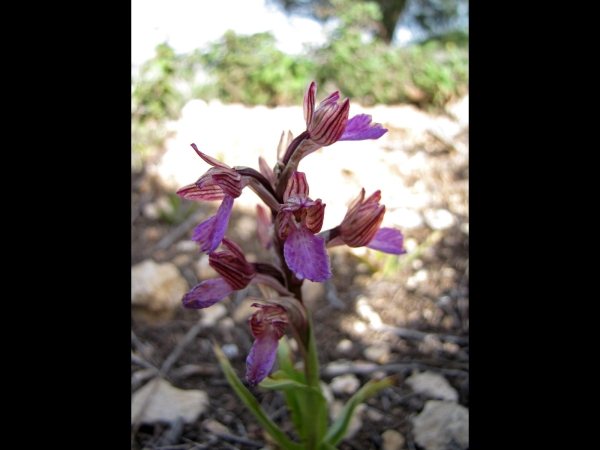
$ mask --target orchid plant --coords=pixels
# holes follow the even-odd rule
[[[185,199],[221,202],[216,214],[198,225],[191,238],[199,245],[199,251],[208,253],[209,263],[221,278],[203,280],[182,297],[184,308],[207,308],[234,292],[255,284],[263,296],[251,305],[257,309],[248,320],[251,333],[255,340],[246,360],[246,380],[249,385],[283,392],[299,441],[293,440],[267,415],[251,392],[235,373],[223,352],[215,344],[215,352],[230,385],[276,443],[283,449],[333,449],[343,439],[356,406],[381,389],[394,383],[395,377],[369,381],[350,398],[334,422],[328,424],[327,403],[321,389],[317,349],[310,312],[303,302],[301,287],[304,281],[323,282],[333,277],[327,249],[335,246],[366,247],[392,254],[404,254],[403,236],[399,230],[381,227],[385,211],[379,190],[367,197],[363,188],[348,208],[346,215],[338,226],[321,232],[326,204],[319,198],[310,198],[307,175],[298,170],[302,159],[322,147],[327,147],[339,141],[355,141],[380,138],[388,131],[366,114],[359,114],[349,119],[349,98],[339,101],[339,92],[334,92],[315,107],[316,85],[313,81],[305,92],[303,108],[306,130],[293,139],[291,132],[282,133],[277,151],[278,161],[272,170],[261,156],[258,162],[259,171],[248,167],[231,167],[199,150],[195,144],[190,144],[198,156],[211,166],[196,182],[180,188],[176,194]],[[240,246],[225,236],[234,201],[247,186],[266,204],[257,206],[257,233],[260,243],[273,254],[273,262],[248,262]],[[295,339],[300,360],[298,365],[285,336],[288,327]],[[276,359],[280,369],[271,373]]]

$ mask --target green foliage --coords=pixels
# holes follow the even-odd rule
[[[253,34],[249,36],[239,35],[229,29],[220,40],[210,45],[209,51],[201,55],[200,59],[204,68],[212,78],[212,83],[204,89],[204,97],[217,98],[227,103],[237,102],[249,105],[265,105],[272,106],[297,104],[298,92],[302,92],[312,80],[310,76],[314,69],[314,63],[302,56],[294,57],[286,54],[275,47],[275,37],[269,32]]]
[[[137,170],[148,156],[161,147],[168,135],[165,125],[168,120],[175,120],[180,117],[181,108],[191,97],[186,91],[185,87],[193,81],[198,63],[194,56],[177,55],[167,43],[157,45],[155,56],[141,67],[139,76],[132,77],[131,112],[131,134],[132,166]]]
[[[469,0],[373,0],[369,2],[362,0],[267,0],[267,4],[274,5],[288,14],[311,18],[322,22],[326,22],[333,17],[341,16],[346,11],[358,5],[369,3],[373,4],[381,13],[376,19],[375,27],[370,24],[364,27],[364,31],[372,31],[383,41],[390,45],[394,34],[399,24],[407,26],[413,31],[418,31],[429,36],[463,26],[468,14]]]
[[[335,89],[365,105],[382,104],[413,103],[425,108],[442,108],[446,103],[467,91],[468,81],[468,36],[460,35],[460,47],[451,40],[452,36],[443,35],[430,39],[423,44],[416,44],[406,48],[390,47],[381,40],[370,38],[364,32],[366,20],[376,20],[381,15],[374,2],[356,4],[349,2],[349,7],[339,14],[340,23],[330,34],[329,43],[315,52],[318,63],[317,82],[329,91]]]

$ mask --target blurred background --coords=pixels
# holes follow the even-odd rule
[[[240,377],[245,374],[245,360],[253,341],[246,321],[252,310],[248,296],[261,297],[255,286],[227,297],[204,311],[181,308],[181,296],[199,282],[218,276],[190,238],[195,227],[215,213],[219,202],[195,202],[177,197],[177,189],[198,179],[210,167],[190,148],[190,143],[228,165],[258,168],[259,155],[273,168],[280,135],[289,129],[295,137],[305,129],[302,107],[304,93],[312,80],[317,81],[317,103],[334,91],[350,99],[350,116],[365,112],[390,131],[376,141],[340,142],[315,152],[301,162],[300,170],[306,173],[312,199],[321,198],[327,206],[323,230],[337,226],[362,187],[368,196],[380,188],[386,209],[383,226],[401,229],[407,254],[389,255],[365,248],[336,247],[328,250],[334,277],[326,283],[303,283],[303,297],[313,315],[323,376],[332,414],[364,383],[383,374],[399,374],[399,382],[362,404],[340,449],[468,449],[469,361],[469,4],[467,0],[132,0],[131,49],[131,112],[132,420],[131,449],[266,449],[268,438],[234,395],[221,374],[210,343],[220,344]],[[226,236],[240,245],[249,261],[274,261],[256,238],[256,195],[247,188],[235,202]],[[255,387],[252,391],[282,429],[294,436],[281,395]],[[149,387],[153,386],[161,400],[156,408],[149,407]]]

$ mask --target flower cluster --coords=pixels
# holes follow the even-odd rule
[[[334,92],[315,107],[316,85],[313,81],[305,93],[303,108],[306,130],[295,138],[283,132],[278,149],[278,161],[274,169],[270,169],[263,158],[259,158],[259,170],[243,167],[231,167],[201,152],[195,144],[190,144],[195,152],[211,167],[196,182],[180,188],[177,192],[181,198],[203,201],[221,201],[216,214],[198,225],[193,232],[192,238],[198,245],[199,251],[208,253],[209,263],[221,278],[203,280],[182,297],[183,306],[187,308],[207,308],[233,292],[255,283],[265,292],[269,292],[263,303],[252,303],[258,310],[248,319],[255,342],[247,358],[247,380],[252,385],[259,383],[268,375],[273,365],[278,343],[289,325],[301,347],[306,344],[306,314],[301,299],[300,288],[304,279],[316,282],[324,282],[332,276],[327,248],[339,245],[354,247],[367,247],[391,254],[404,254],[402,234],[399,230],[381,227],[386,207],[380,204],[381,192],[377,191],[365,199],[364,188],[350,205],[346,215],[340,224],[332,229],[321,231],[326,205],[320,198],[312,199],[309,195],[309,186],[306,174],[297,170],[301,159],[320,148],[345,140],[377,139],[388,131],[378,123],[373,123],[370,115],[360,114],[349,119],[349,98],[339,102],[339,92]],[[267,207],[257,206],[257,232],[259,241],[264,247],[273,251],[277,265],[263,262],[249,263],[239,245],[225,237],[234,201],[247,186],[254,191]],[[220,246],[226,247],[224,251],[218,251]]]

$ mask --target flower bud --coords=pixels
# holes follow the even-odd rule
[[[209,255],[209,264],[233,290],[239,290],[245,288],[251,281],[255,274],[254,268],[246,259],[240,247],[232,241],[224,237],[221,243],[230,251],[214,252]]]
[[[385,205],[378,205],[382,194],[379,190],[372,194],[368,199],[364,200],[365,192],[363,187],[360,194],[351,204],[340,226],[340,236],[345,244],[351,247],[359,247],[366,246],[375,236],[383,220],[385,209]]]

